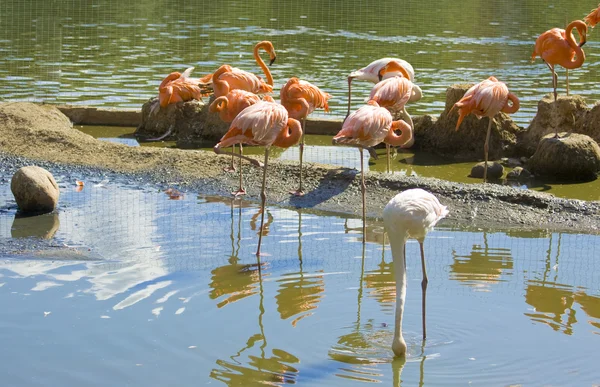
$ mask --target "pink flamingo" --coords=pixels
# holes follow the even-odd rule
[[[158,106],[164,108],[170,104],[194,99],[198,100],[202,100],[202,96],[209,95],[203,90],[203,86],[207,87],[213,74],[210,74],[201,78],[191,78],[190,76],[195,67],[191,67],[186,69],[183,73],[175,72],[170,73],[161,83],[159,86],[159,105],[154,105],[152,108],[152,112],[156,112]]]
[[[594,28],[597,23],[600,22],[600,3],[597,8],[592,10],[584,19],[585,22],[592,28]]]
[[[290,117],[301,121],[302,125],[302,135],[299,146],[300,172],[300,177],[299,188],[291,193],[297,196],[304,195],[302,184],[303,176],[302,170],[304,143],[305,125],[306,117],[310,114],[317,108],[323,108],[325,112],[329,111],[328,101],[331,97],[331,95],[322,91],[316,86],[306,81],[301,80],[293,76],[284,86],[280,92],[281,103],[286,109]]]
[[[384,142],[393,146],[401,146],[412,140],[413,132],[409,124],[401,120],[393,121],[391,113],[386,109],[379,106],[377,102],[371,100],[365,105],[350,114],[344,122],[342,128],[333,139],[333,145],[340,145],[353,146],[358,148],[360,152],[361,174],[362,211],[363,221],[363,238],[366,234],[366,188],[364,178],[364,172],[363,149],[367,149],[373,158],[378,158],[373,148],[377,144]],[[396,135],[395,130],[401,130],[402,134]]]
[[[460,100],[453,105],[451,112],[456,106],[459,110],[459,117],[456,126],[457,130],[465,117],[470,113],[475,114],[480,120],[483,116],[487,116],[489,120],[484,148],[485,161],[483,182],[486,183],[489,142],[493,117],[500,112],[509,113],[513,113],[517,112],[520,106],[519,100],[514,94],[510,93],[506,85],[492,76],[487,79],[471,87]]]
[[[447,208],[441,204],[437,198],[429,192],[417,188],[403,191],[390,200],[384,209],[383,214],[384,227],[389,236],[394,265],[394,274],[396,285],[396,304],[394,337],[392,343],[392,350],[396,356],[406,356],[407,346],[402,334],[402,318],[406,295],[406,267],[405,246],[408,239],[413,238],[418,240],[420,245],[423,279],[421,283],[422,291],[422,317],[423,339],[426,340],[426,292],[428,281],[426,269],[423,243],[427,233],[443,218],[448,214]]]
[[[260,97],[253,93],[239,89],[232,89],[227,95],[216,98],[209,107],[209,112],[218,113],[222,121],[227,122],[232,122],[237,115],[243,110],[249,106],[261,101]],[[239,189],[231,193],[235,196],[244,195],[246,192],[243,186],[243,181],[241,164],[241,160],[240,158],[239,175]],[[225,170],[230,172],[235,171],[233,157],[232,155],[231,166]],[[273,102],[272,97],[265,95],[262,99]],[[243,153],[242,145],[240,144],[239,153]]]
[[[273,145],[284,148],[297,144],[302,134],[302,130],[299,121],[289,117],[285,108],[281,105],[268,101],[261,101],[244,109],[233,121],[228,131],[214,148],[215,153],[220,154],[230,153],[222,150],[223,147],[227,147],[237,143],[242,144],[259,145],[265,147],[265,154],[264,165],[252,158],[231,152],[236,156],[249,161],[254,165],[263,167],[263,179],[261,193],[261,224],[257,251],[256,256],[260,255],[265,208],[266,196],[265,192],[268,160],[270,148]]]
[[[351,84],[353,79],[369,81],[373,83],[377,83],[386,78],[399,75],[409,79],[410,81],[414,81],[414,70],[411,64],[402,59],[394,58],[382,58],[372,62],[365,67],[351,73],[348,78],[348,108],[346,118],[350,114],[351,98]]]
[[[369,99],[377,102],[381,107],[385,107],[394,115],[400,113],[405,121],[411,126],[414,131],[414,125],[410,116],[407,112],[405,106],[409,102],[417,101],[422,98],[422,93],[421,89],[407,78],[398,76],[393,76],[378,83],[372,88]],[[386,144],[387,166],[389,172],[390,168],[390,145]],[[401,148],[410,148],[414,143],[414,136],[410,141],[402,145]]]
[[[532,63],[535,59],[539,55],[552,73],[553,79],[554,99],[556,102],[557,96],[557,75],[555,71],[555,65],[559,65],[567,69],[567,95],[569,95],[568,70],[581,67],[585,60],[585,54],[581,47],[586,43],[587,35],[587,26],[582,20],[575,20],[570,23],[565,30],[558,28],[553,28],[540,35],[536,40],[535,47],[531,57]],[[576,28],[580,36],[579,44],[576,43],[572,32]]]
[[[212,75],[214,93],[215,97],[226,96],[230,90],[236,89],[240,89],[259,94],[272,92],[273,88],[273,79],[270,71],[258,53],[260,49],[264,49],[270,56],[270,65],[275,61],[276,56],[272,42],[267,41],[263,41],[256,44],[253,51],[254,57],[257,63],[265,73],[266,78],[266,82],[252,73],[232,67],[229,65],[223,65]]]

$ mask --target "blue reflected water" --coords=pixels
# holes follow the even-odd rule
[[[258,240],[259,208],[246,200],[200,196],[188,191],[176,201],[152,187],[136,189],[111,181],[88,181],[79,193],[73,182],[59,178],[62,202],[57,214],[18,220],[8,186],[0,187],[0,242],[5,252],[0,261],[0,337],[6,348],[0,354],[0,369],[5,385],[31,386],[64,385],[192,385],[219,382],[228,385],[362,385],[366,382],[411,386],[487,385],[591,385],[600,383],[596,354],[600,338],[600,289],[597,281],[599,236],[540,232],[501,232],[457,229],[442,225],[430,233],[425,244],[428,266],[428,341],[421,343],[420,296],[421,270],[417,243],[408,243],[408,292],[404,327],[409,349],[407,362],[394,361],[389,346],[393,333],[395,293],[390,250],[378,221],[371,220],[363,246],[360,220],[328,214],[317,214],[273,207],[267,209],[263,251],[269,254],[257,260],[254,254]],[[36,247],[25,251],[14,246],[27,237],[36,238]]]

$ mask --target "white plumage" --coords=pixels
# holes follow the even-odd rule
[[[394,336],[392,343],[392,349],[396,356],[405,356],[407,347],[406,343],[402,335],[402,318],[406,294],[406,268],[405,245],[408,238],[414,238],[419,241],[423,274],[422,287],[422,312],[423,340],[426,340],[426,290],[428,281],[426,272],[423,242],[426,235],[438,222],[448,214],[446,206],[442,205],[436,197],[428,192],[418,188],[403,191],[390,200],[384,209],[383,214],[384,226],[390,240],[394,265],[394,273],[396,284],[396,306]]]

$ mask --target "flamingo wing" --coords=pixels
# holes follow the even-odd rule
[[[382,142],[388,133],[392,123],[392,117],[387,109],[380,107],[375,101],[370,101],[369,104],[363,106],[348,116],[340,131],[334,138],[339,143],[349,145],[360,145],[369,147],[374,146]]]

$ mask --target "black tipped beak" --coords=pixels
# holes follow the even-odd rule
[[[581,47],[587,42],[585,41],[584,41],[580,43],[579,46],[580,47]]]
[[[380,81],[381,83],[383,76],[382,74],[378,74],[379,83]]]
[[[276,58],[277,57],[274,57],[270,60],[269,65],[270,66],[275,62]]]

